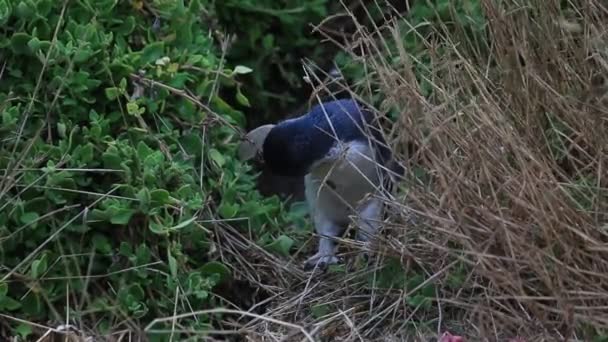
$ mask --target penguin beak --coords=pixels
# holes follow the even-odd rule
[[[245,161],[253,159],[258,160],[263,160],[263,145],[266,138],[272,129],[275,125],[271,124],[267,124],[254,129],[247,133],[243,138],[238,148],[238,155],[239,159]]]

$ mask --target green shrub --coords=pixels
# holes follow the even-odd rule
[[[259,243],[284,252],[294,243],[278,232],[286,217],[277,198],[263,199],[256,191],[249,167],[235,160],[234,151],[239,136],[236,128],[244,125],[244,115],[217,94],[220,87],[237,89],[236,78],[250,71],[246,66],[220,69],[221,54],[201,19],[201,1],[144,1],[86,0],[78,1],[28,0],[18,1],[0,0],[0,173],[0,311],[30,321],[65,322],[66,316],[102,332],[124,326],[118,323],[127,318],[142,324],[154,318],[211,307],[218,304],[210,292],[223,279],[231,277],[229,268],[212,260],[212,235],[220,220],[232,220],[231,225],[253,232]],[[179,321],[182,326],[200,330],[208,326],[210,317]],[[15,330],[26,336],[31,330],[12,321]],[[247,100],[240,91],[241,102]]]
[[[250,113],[257,115],[252,120],[267,120],[271,118],[270,114],[284,114],[285,110],[299,104],[307,99],[309,93],[303,80],[301,61],[306,57],[319,63],[328,58],[323,54],[327,49],[321,46],[319,37],[312,36],[312,25],[320,23],[327,16],[327,6],[330,2],[326,0],[293,0],[285,1],[263,0],[223,0],[214,2],[215,13],[209,13],[210,18],[217,18],[222,28],[238,38],[230,46],[227,57],[232,63],[248,65],[256,71],[250,75],[251,81],[243,88],[256,100]]]

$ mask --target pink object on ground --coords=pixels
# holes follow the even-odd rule
[[[444,332],[438,341],[439,342],[464,342],[464,341],[463,337],[459,336],[455,336],[448,332]]]

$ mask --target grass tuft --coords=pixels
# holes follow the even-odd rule
[[[395,198],[386,198],[389,214],[373,260],[367,268],[359,268],[352,257],[361,247],[346,237],[341,244],[348,263],[323,275],[303,276],[296,268],[281,266],[280,276],[262,285],[273,293],[267,316],[299,323],[320,339],[348,341],[363,340],[426,340],[447,330],[473,339],[502,340],[522,335],[526,340],[589,339],[605,337],[608,297],[607,258],[608,228],[607,115],[605,103],[606,43],[602,34],[608,27],[605,8],[599,1],[575,2],[533,1],[525,5],[517,1],[483,1],[478,2],[480,8],[456,8],[461,5],[428,6],[432,13],[417,22],[398,14],[387,17],[385,25],[371,29],[361,26],[352,41],[344,47],[360,77],[342,83],[342,90],[377,108],[380,119],[393,122],[385,132],[408,172]],[[290,334],[283,328],[255,319],[248,325],[261,341]],[[317,85],[315,94],[324,93],[324,84]],[[324,79],[310,74],[307,79]]]

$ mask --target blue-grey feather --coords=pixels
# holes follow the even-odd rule
[[[375,124],[373,113],[364,108],[352,99],[341,99],[313,106],[308,113],[300,117],[282,122],[273,128],[265,140],[263,147],[264,160],[273,171],[279,174],[290,176],[302,176],[309,172],[312,165],[326,156],[330,150],[337,142],[336,138],[345,143],[358,140],[371,143],[377,154],[378,163],[385,164],[391,159],[391,153],[380,131]]]

